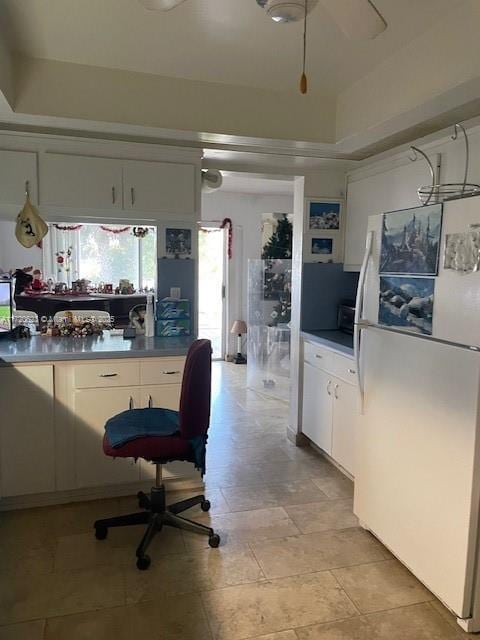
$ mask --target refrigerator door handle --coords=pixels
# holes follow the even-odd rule
[[[361,328],[363,309],[365,285],[366,277],[368,268],[368,264],[372,249],[374,232],[370,230],[367,234],[365,251],[360,271],[355,308],[354,331],[354,355],[356,367],[356,372],[360,401],[360,413],[363,414],[364,404],[364,391],[362,374],[361,369]]]

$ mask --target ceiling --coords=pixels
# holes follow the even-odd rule
[[[254,0],[189,0],[171,12],[150,12],[134,0],[0,0],[0,25],[12,49],[26,56],[196,80],[276,90],[297,90],[302,48],[302,23],[279,25],[268,19]],[[467,0],[376,0],[376,4],[389,23],[389,28],[374,41],[354,42],[347,40],[320,4],[309,17],[309,54],[307,67],[311,90],[330,95],[336,95],[407,43],[420,35],[447,11]]]

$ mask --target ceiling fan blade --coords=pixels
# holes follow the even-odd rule
[[[371,0],[321,0],[322,3],[343,32],[350,40],[357,40],[374,39],[384,31],[388,26],[386,21]]]
[[[158,10],[167,11],[172,9],[178,6],[186,0],[139,0],[144,7],[150,10]]]

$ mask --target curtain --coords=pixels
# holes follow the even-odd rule
[[[78,278],[79,268],[79,230],[61,230],[56,228],[53,224],[49,224],[49,231],[43,240],[42,246],[43,256],[43,267],[44,271],[43,276],[44,280],[52,278],[54,282],[64,282],[70,287],[73,281]]]

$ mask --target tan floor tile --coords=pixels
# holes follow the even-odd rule
[[[20,623],[4,627],[0,627],[0,640],[43,640],[44,636],[45,620],[36,620],[30,622]]]
[[[323,572],[304,576],[298,576],[234,587],[202,593],[202,597],[215,640],[238,640],[298,627],[347,617],[356,614],[355,609],[329,572]]]
[[[267,578],[276,578],[292,575],[301,574],[364,563],[380,561],[385,558],[383,547],[373,537],[363,530],[357,528],[352,529],[315,533],[258,542],[252,542],[250,545]]]
[[[306,480],[275,485],[270,485],[254,487],[240,487],[224,488],[222,492],[230,506],[230,511],[238,511],[279,506],[307,503],[321,500],[326,498],[325,494],[315,486],[311,480]]]
[[[311,479],[321,491],[322,490],[330,499],[347,498],[353,498],[354,486],[353,482],[339,472],[337,476],[318,478],[320,477],[315,477]]]
[[[386,561],[333,570],[334,575],[362,613],[368,613],[433,600],[433,596],[405,567],[395,560],[386,560]]]
[[[349,619],[343,621],[314,626],[296,630],[298,640],[459,640],[462,636],[454,629],[436,612],[427,604],[419,604],[411,606]]]
[[[156,594],[174,595],[216,589],[234,585],[254,582],[265,578],[252,552],[247,545],[241,545],[229,544],[228,546],[211,549],[198,549],[189,554],[159,558],[151,554],[152,564],[149,570],[145,572],[139,572],[134,565],[125,570],[127,603],[134,603],[154,598]]]
[[[456,616],[444,606],[441,602],[435,599],[430,602],[430,606],[456,631],[461,634],[464,638],[469,636],[464,633],[458,625]]]
[[[158,598],[154,601],[126,607],[107,609],[51,619],[47,621],[45,640],[131,640],[135,638],[143,638],[151,640],[211,640],[211,636],[199,596],[189,595],[170,598]]]
[[[297,636],[294,630],[290,630],[280,632],[266,635],[259,636],[255,636],[255,638],[251,638],[247,640],[297,640]]]
[[[87,571],[53,573],[45,576],[25,575],[10,576],[8,580],[0,582],[0,620],[6,624],[71,613],[105,607],[122,605],[125,601],[125,591],[123,575],[120,568],[108,568],[100,567]]]
[[[335,529],[344,529],[358,526],[358,521],[356,517],[353,513],[353,501],[349,499],[340,499],[336,500],[330,500],[307,504],[290,506],[284,508],[301,531],[305,533],[324,531]]]
[[[249,447],[224,449],[223,451],[215,451],[211,452],[207,446],[207,467],[210,469],[227,466],[232,463],[257,464],[263,463],[268,456],[269,461],[274,461],[280,463],[290,460],[286,452],[280,447],[271,447],[259,446],[257,447]]]
[[[209,513],[227,513],[231,510],[221,491],[210,489],[204,493],[206,498],[210,501],[211,505]],[[201,491],[181,491],[169,492],[167,496],[167,504],[170,504],[190,498]],[[180,514],[193,519],[198,515],[203,513],[199,504],[191,509]]]
[[[3,544],[0,540],[0,547],[2,551],[2,557],[0,563],[0,580],[7,580],[10,574],[22,575],[27,574],[41,575],[51,573],[54,565],[54,552],[52,547],[48,546],[31,548],[22,545],[22,549],[17,544],[11,545]]]
[[[262,471],[264,480],[264,484],[276,484],[301,480],[310,478],[312,474],[311,469],[304,464],[303,461],[297,461],[289,460],[288,462],[274,463],[267,461],[262,466]],[[324,464],[320,461],[319,468]]]
[[[205,514],[202,519],[197,518],[198,522],[209,523],[220,536],[222,541],[221,545],[228,545],[233,542],[241,543],[295,535],[300,533],[283,508],[277,507],[268,509],[262,509],[209,516]],[[208,537],[184,531],[185,543],[189,546],[204,547],[208,546]]]
[[[264,474],[263,465],[230,464],[224,467],[212,469],[208,468],[204,480],[207,493],[212,489],[216,489],[225,487],[240,486],[254,486],[261,485],[266,483]]]

